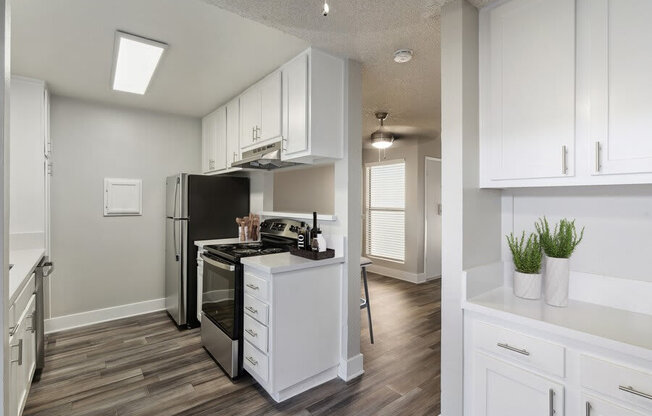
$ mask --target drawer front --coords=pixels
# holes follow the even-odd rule
[[[475,347],[492,353],[508,359],[514,362],[525,364],[542,371],[560,377],[565,377],[565,347],[511,330],[482,322],[474,322],[474,337]]]
[[[267,281],[245,271],[244,277],[245,293],[250,295],[260,300],[267,302],[269,301],[268,286],[268,281]]]
[[[10,326],[14,326],[23,314],[31,298],[35,291],[35,274],[32,274],[29,278],[28,282],[16,299],[14,303],[13,318],[14,322],[10,323]]]
[[[244,336],[245,340],[256,346],[261,351],[266,353],[268,350],[268,328],[252,318],[246,315],[244,317]]]
[[[244,308],[245,314],[250,316],[265,325],[268,325],[269,319],[269,307],[268,305],[249,295],[245,294],[244,297]]]
[[[586,355],[582,355],[580,360],[581,362],[581,382],[582,386],[623,402],[647,409],[652,411],[652,373],[642,371]]]
[[[246,371],[266,382],[268,381],[268,360],[267,356],[258,350],[253,345],[246,341],[245,340],[243,351],[243,366]]]

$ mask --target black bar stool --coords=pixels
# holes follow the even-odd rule
[[[370,306],[369,297],[368,285],[367,278],[367,273],[366,268],[373,263],[370,259],[361,256],[360,262],[362,277],[364,286],[365,298],[360,298],[360,309],[366,308],[368,317],[370,338],[372,344],[374,344],[374,340],[372,322]]]

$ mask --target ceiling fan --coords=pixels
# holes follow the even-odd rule
[[[379,121],[380,125],[379,129],[375,131],[371,134],[371,138],[372,146],[379,149],[385,149],[390,147],[393,143],[395,139],[394,135],[384,126],[384,120],[387,118],[388,114],[387,112],[376,112],[375,115]]]

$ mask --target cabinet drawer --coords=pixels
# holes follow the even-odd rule
[[[268,301],[268,283],[267,281],[245,271],[244,277],[245,293],[255,297],[256,298],[263,301]]]
[[[475,347],[501,356],[516,362],[522,363],[550,374],[563,378],[565,374],[565,350],[563,346],[500,327],[481,322],[474,322],[474,337]]]
[[[268,328],[245,314],[244,319],[244,338],[249,342],[257,347],[261,351],[266,353],[268,350]]]
[[[26,285],[16,299],[13,305],[13,313],[10,313],[9,319],[11,320],[9,326],[11,327],[15,326],[23,314],[31,298],[35,291],[35,274],[32,274],[29,279]]]
[[[588,388],[605,395],[652,411],[652,373],[637,370],[590,356],[582,355],[580,359],[581,363],[581,383],[583,387]]]
[[[246,314],[252,317],[264,325],[268,325],[269,307],[268,305],[251,296],[244,294],[244,310]]]
[[[268,382],[268,360],[267,356],[256,349],[253,345],[246,341],[245,340],[243,351],[244,360],[243,361],[243,367],[252,375],[259,378],[265,382]]]

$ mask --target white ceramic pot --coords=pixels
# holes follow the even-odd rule
[[[514,271],[513,282],[513,287],[515,296],[526,299],[538,299],[541,297],[542,281],[542,274],[528,274]]]
[[[568,305],[569,280],[569,259],[565,258],[558,258],[546,257],[546,262],[544,284],[545,299],[546,303],[552,306],[565,307]]]

